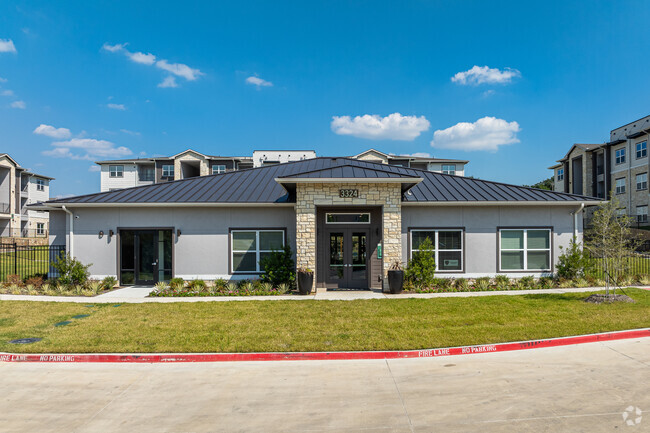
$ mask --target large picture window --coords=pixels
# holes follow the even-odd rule
[[[414,251],[418,252],[422,243],[427,238],[429,238],[435,250],[435,254],[436,270],[442,272],[463,271],[463,231],[459,229],[412,229],[410,233],[411,239],[411,258]]]
[[[285,234],[284,230],[270,229],[265,230],[241,229],[231,231],[231,269],[232,273],[259,273],[265,271],[260,265],[260,261],[271,252],[281,250],[284,246],[285,238]]]
[[[500,271],[543,271],[551,269],[551,252],[550,239],[551,233],[550,229],[500,229],[499,234],[500,258]]]

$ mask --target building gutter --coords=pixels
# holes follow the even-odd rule
[[[574,239],[577,240],[579,232],[578,229],[578,214],[582,212],[585,206],[585,203],[581,203],[580,207],[575,211],[570,213],[573,217],[574,235]]]
[[[68,234],[69,240],[69,253],[70,257],[74,258],[74,242],[73,238],[74,234],[74,214],[70,211],[67,209],[65,205],[64,205],[60,208],[69,215],[69,230]]]
[[[438,202],[434,201],[426,202],[402,202],[400,206],[404,207],[433,206],[437,207],[452,206],[473,206],[478,207],[501,206],[572,206],[579,203],[583,206],[598,206],[605,202],[605,200],[599,201],[594,200],[590,201],[579,201],[574,201],[484,201],[480,202],[476,201],[466,201],[462,202],[458,201],[450,202]]]
[[[44,203],[40,205],[30,205],[30,209],[47,211],[63,209],[63,208],[73,206],[76,208],[95,208],[118,207],[148,208],[165,207],[186,207],[190,208],[203,207],[215,207],[219,208],[224,207],[230,208],[235,207],[242,207],[246,208],[253,207],[257,208],[262,207],[292,207],[296,204],[287,202],[279,203],[191,203],[128,203],[110,202],[108,203],[49,203]]]

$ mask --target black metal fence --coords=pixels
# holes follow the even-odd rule
[[[636,254],[625,259],[624,268],[622,270],[627,276],[650,275],[650,255],[646,254]],[[605,279],[605,259],[601,258],[592,257],[591,262],[591,266],[588,273],[595,278],[601,279]],[[610,262],[608,268],[610,269],[610,273],[614,265]]]
[[[8,275],[19,275],[21,279],[24,279],[36,276],[41,276],[48,279],[57,278],[58,274],[52,266],[53,262],[66,252],[65,246],[60,245],[32,246],[12,244],[0,244],[0,282],[6,281]]]

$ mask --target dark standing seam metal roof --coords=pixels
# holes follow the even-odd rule
[[[405,184],[419,178],[423,179],[402,196],[404,203],[451,202],[499,202],[503,201],[524,202],[567,202],[600,201],[601,199],[470,178],[347,158],[320,158],[311,159],[219,174],[198,177],[156,184],[47,201],[48,204],[88,204],[181,203],[186,204],[199,203],[293,203],[292,195],[276,179],[287,183],[302,178],[343,178],[356,179],[361,182],[365,179],[403,179]]]

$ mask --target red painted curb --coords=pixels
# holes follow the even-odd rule
[[[517,342],[447,348],[399,351],[336,352],[298,352],[240,353],[175,354],[20,354],[0,353],[0,362],[51,362],[62,363],[85,362],[102,363],[106,362],[147,363],[204,362],[259,361],[308,360],[362,360],[385,359],[420,358],[514,351],[571,345],[595,342],[650,337],[650,328],[641,329],[576,336]]]

